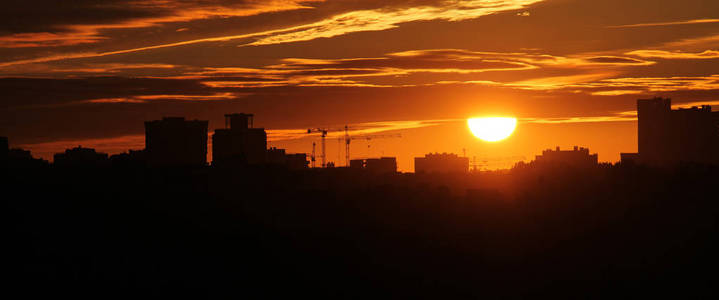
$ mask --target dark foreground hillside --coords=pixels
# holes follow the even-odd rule
[[[433,299],[554,297],[567,298],[671,297],[676,298],[709,297],[718,295],[719,168],[689,165],[674,170],[616,166],[587,171],[562,169],[546,170],[519,168],[508,174],[464,175],[375,175],[337,170],[322,172],[291,172],[273,169],[255,169],[242,172],[207,168],[159,170],[109,168],[77,170],[53,168],[5,171],[2,206],[5,235],[7,292],[31,298],[39,296],[92,298],[165,297],[183,296],[261,299],[286,297],[341,298],[429,298]]]

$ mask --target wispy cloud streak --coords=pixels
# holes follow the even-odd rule
[[[655,50],[637,50],[635,51],[627,52],[626,55],[631,55],[646,58],[676,59],[714,59],[719,58],[719,51],[713,50],[707,50],[702,52],[696,53],[683,52],[677,51]]]
[[[325,0],[275,0],[253,1],[182,1],[144,0],[142,1],[127,1],[123,3],[98,3],[84,7],[83,3],[75,4],[74,8],[83,8],[90,13],[106,13],[121,12],[127,14],[125,18],[105,21],[98,17],[96,23],[80,24],[71,19],[66,20],[67,24],[57,24],[46,28],[48,32],[26,32],[0,36],[0,47],[14,48],[71,46],[80,44],[95,43],[109,38],[102,33],[109,30],[140,28],[146,28],[168,23],[177,23],[214,18],[243,17],[266,13],[311,8],[305,4]]]
[[[631,24],[623,25],[609,26],[606,28],[626,28],[649,27],[662,26],[683,25],[698,24],[715,23],[719,23],[719,19],[695,19],[693,20],[676,21],[670,22],[665,22],[645,23]]]
[[[390,7],[368,10],[354,11],[329,17],[320,21],[302,25],[244,34],[196,39],[164,44],[120,50],[101,52],[67,53],[66,54],[11,61],[0,63],[0,67],[23,64],[56,61],[60,60],[99,57],[130,53],[165,48],[210,42],[222,42],[255,38],[255,41],[249,41],[240,46],[254,46],[278,44],[313,40],[320,38],[328,38],[356,32],[385,30],[395,28],[401,24],[409,22],[435,20],[458,21],[472,19],[500,12],[521,9],[544,0],[471,0],[467,1],[453,0],[445,0],[434,6],[430,5],[406,8],[394,8]],[[296,4],[291,8],[299,8]]]
[[[393,9],[388,8],[356,11],[342,14],[317,22],[289,29],[287,33],[277,34],[262,38],[248,45],[266,45],[313,40],[319,38],[328,38],[355,32],[366,31],[378,31],[396,28],[399,24],[417,21],[428,21],[435,20],[458,21],[473,19],[498,12],[521,9],[543,0],[472,0],[466,1],[448,0],[440,3],[436,6],[423,6],[407,8]]]

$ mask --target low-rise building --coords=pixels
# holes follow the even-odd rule
[[[469,157],[461,157],[455,154],[447,153],[431,153],[424,156],[415,158],[415,173],[465,173],[469,171]]]

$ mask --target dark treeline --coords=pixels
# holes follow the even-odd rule
[[[183,296],[250,298],[311,297],[328,298],[518,298],[548,296],[564,298],[672,297],[683,298],[716,294],[719,168],[691,165],[668,169],[615,165],[586,170],[521,166],[510,171],[451,175],[379,174],[338,169],[294,171],[269,168],[222,169],[214,168],[179,169],[113,168],[64,169],[57,166],[5,171],[2,217],[7,223],[7,286],[29,298],[36,296],[112,297]]]

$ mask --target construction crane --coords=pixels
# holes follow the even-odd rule
[[[355,140],[362,139],[369,141],[373,139],[388,138],[397,138],[401,137],[401,134],[368,135],[350,136],[349,132],[350,126],[345,126],[341,129],[317,128],[311,128],[307,130],[307,134],[319,133],[321,138],[321,143],[320,147],[321,152],[320,156],[321,162],[321,168],[327,168],[326,153],[326,138],[329,132],[339,132],[344,130],[344,137],[338,137],[338,142],[345,141],[345,154],[346,166],[349,166],[350,158],[350,146],[351,140]],[[314,152],[314,142],[313,144],[313,154]]]
[[[326,167],[326,149],[325,140],[327,136],[329,130],[325,128],[311,128],[307,130],[308,135],[309,134],[314,133],[320,133],[321,139],[321,167],[324,168]]]
[[[401,138],[401,134],[397,133],[398,134],[393,134],[371,135],[366,135],[350,136],[348,133],[347,127],[345,127],[345,137],[339,137],[338,140],[345,140],[345,154],[346,166],[350,166],[350,146],[351,140],[360,140],[360,139],[369,141],[373,139],[392,138]],[[368,146],[369,148],[369,143]]]

